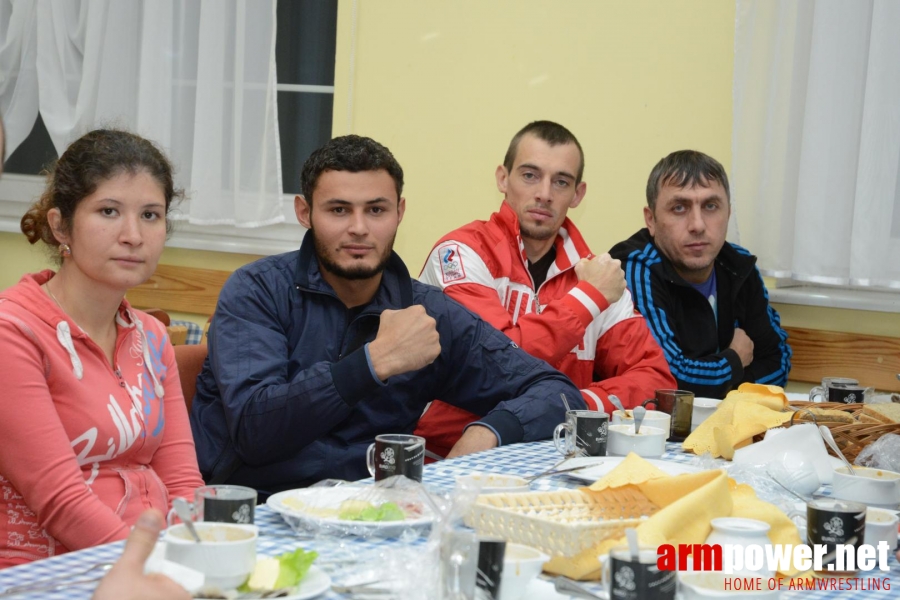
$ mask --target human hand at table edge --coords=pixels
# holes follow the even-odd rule
[[[738,355],[744,368],[753,362],[754,343],[742,328],[735,328],[733,338],[729,348],[733,349]]]
[[[159,511],[151,509],[141,514],[125,543],[123,553],[109,572],[101,581],[91,598],[95,600],[188,600],[192,595],[171,579],[159,573],[144,574],[144,565],[154,548],[164,524],[163,516]]]
[[[492,430],[487,427],[476,424],[468,427],[460,438],[452,448],[446,458],[450,458],[473,453],[493,448],[498,445],[498,439]]]

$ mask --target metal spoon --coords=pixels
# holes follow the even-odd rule
[[[183,498],[177,497],[173,499],[172,503],[176,513],[184,524],[191,535],[197,543],[201,543],[201,539],[198,534],[194,526],[189,503]]]
[[[571,411],[570,406],[564,393],[561,393],[560,395],[566,411]],[[900,378],[900,375],[898,375],[898,378]]]
[[[856,476],[852,465],[839,448],[835,441],[831,432],[826,425],[820,425],[819,430],[824,440],[844,463],[847,468],[850,475]]]
[[[646,409],[642,406],[638,406],[632,409],[634,419],[635,435],[638,435],[642,422],[646,414]]]
[[[556,592],[573,596],[595,600],[599,599],[603,600],[606,596],[601,596],[593,593],[581,585],[572,580],[561,576],[559,576],[554,579],[554,587]]]
[[[621,401],[617,396],[613,395],[609,395],[609,401],[619,410],[625,413],[624,406]]]

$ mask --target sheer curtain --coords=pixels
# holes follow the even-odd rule
[[[900,2],[885,0],[780,2],[776,0],[738,0],[736,15],[732,189],[742,243],[758,255],[761,269],[768,275],[815,283],[900,288],[900,59]]]
[[[58,153],[83,132],[102,125],[126,127],[160,143],[175,163],[178,184],[187,190],[189,199],[181,208],[182,217],[196,224],[226,224],[253,228],[283,221],[275,84],[275,0],[65,0],[0,0],[0,109],[7,127],[7,154],[11,153],[29,134],[39,110]]]

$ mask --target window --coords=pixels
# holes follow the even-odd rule
[[[285,224],[251,229],[240,229],[222,226],[202,227],[178,222],[169,245],[189,248],[267,254],[296,248],[302,231],[293,214],[293,197],[300,192],[300,169],[312,151],[331,138],[333,106],[337,25],[337,0],[304,0],[303,2],[283,1],[277,3],[277,22],[276,45],[278,120],[283,181]],[[29,136],[8,158],[5,166],[6,180],[0,183],[0,231],[18,231],[18,222],[24,212],[23,205],[32,202],[42,191],[43,179],[37,176],[58,157],[42,119],[39,115]]]

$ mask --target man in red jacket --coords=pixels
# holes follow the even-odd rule
[[[436,286],[509,336],[517,345],[563,372],[579,387],[589,407],[610,412],[615,409],[607,397],[615,394],[628,409],[653,396],[656,389],[676,387],[664,356],[640,314],[636,312],[619,262],[606,254],[595,257],[566,213],[580,204],[586,193],[583,150],[574,135],[561,125],[547,121],[536,121],[521,129],[511,141],[503,164],[495,170],[498,189],[505,197],[500,209],[486,221],[475,221],[444,236],[433,248],[419,279]],[[427,438],[430,451],[444,455],[476,416],[436,400],[420,419],[416,433]]]

